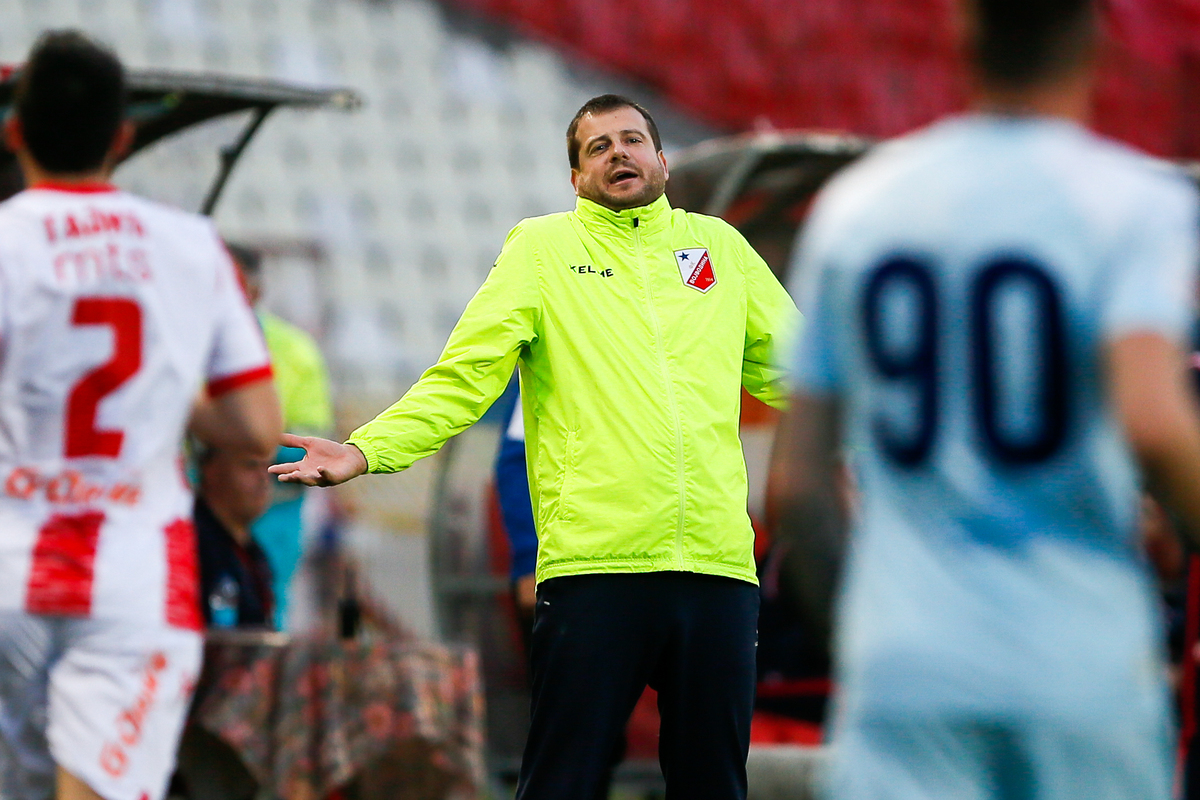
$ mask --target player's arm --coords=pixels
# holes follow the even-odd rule
[[[1188,363],[1182,346],[1195,318],[1200,240],[1195,229],[1200,213],[1200,197],[1190,180],[1176,175],[1166,181],[1149,185],[1124,227],[1114,231],[1114,242],[1121,248],[1103,285],[1102,325],[1104,339],[1105,381],[1113,411],[1140,466],[1151,494],[1175,515],[1191,542],[1200,544],[1200,411],[1188,375]]]
[[[235,267],[211,222],[205,222],[195,245],[209,245],[213,268],[211,304],[213,328],[205,369],[206,386],[200,399],[194,403],[190,423],[191,434],[212,448],[252,453],[265,458],[274,454],[283,427],[280,403],[275,385],[268,351],[260,328],[244,292]]]
[[[1131,447],[1142,467],[1150,492],[1175,514],[1183,530],[1195,546],[1200,546],[1200,409],[1189,380],[1187,359],[1179,345],[1159,333],[1134,333],[1120,338],[1109,345],[1107,355],[1109,388],[1117,416]]]
[[[834,395],[824,396],[800,392],[793,395],[776,431],[767,486],[767,505],[770,524],[775,538],[788,546],[784,561],[790,585],[798,594],[797,601],[820,641],[827,641],[832,628],[833,600],[845,551],[848,510],[839,484],[841,473],[839,437],[840,433],[841,405]]]
[[[190,425],[191,433],[207,446],[224,450],[238,450],[267,458],[274,453],[283,430],[281,409],[273,382],[268,372],[263,379],[221,393],[214,397],[207,395],[195,404]]]
[[[844,331],[834,272],[824,243],[828,241],[821,213],[825,201],[819,197],[805,229],[792,266],[793,292],[803,308],[803,332],[793,334],[794,356],[789,360],[791,389],[788,406],[776,431],[767,484],[768,523],[776,540],[786,548],[783,564],[792,599],[821,643],[828,645],[833,625],[834,598],[846,550],[849,507],[845,496],[846,476],[841,457],[841,447],[844,383],[839,333]]]

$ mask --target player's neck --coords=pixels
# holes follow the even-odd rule
[[[1063,119],[1086,125],[1090,120],[1092,108],[1091,98],[1092,78],[1090,70],[1080,70],[1074,73],[1054,80],[1019,88],[981,82],[975,84],[971,106],[977,111],[1008,116],[1050,117]]]
[[[93,186],[99,184],[106,184],[110,180],[111,172],[107,164],[99,169],[75,173],[52,172],[44,169],[31,158],[27,156],[23,158],[19,157],[21,169],[27,186],[47,185],[66,186]]]

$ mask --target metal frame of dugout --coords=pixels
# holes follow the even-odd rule
[[[355,91],[342,87],[310,87],[287,82],[164,70],[132,69],[127,71],[129,98],[126,116],[136,124],[134,143],[121,161],[126,161],[156,142],[184,130],[219,117],[251,111],[248,121],[232,143],[221,149],[219,169],[213,178],[199,212],[211,215],[233,170],[244,151],[271,112],[280,107],[350,111],[360,107],[363,101]],[[6,149],[0,147],[0,201],[25,188],[14,154]],[[19,67],[9,66],[0,70],[0,116],[7,115],[12,105]]]

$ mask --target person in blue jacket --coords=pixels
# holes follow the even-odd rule
[[[535,601],[535,568],[538,542],[533,517],[525,455],[525,436],[519,390],[511,393],[511,398],[503,401],[509,404],[503,417],[505,421],[495,464],[495,484],[505,530],[509,541],[511,558],[510,575],[513,598],[526,651],[528,650],[532,630]]]

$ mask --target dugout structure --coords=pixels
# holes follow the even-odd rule
[[[281,107],[317,109],[326,108],[346,111],[358,108],[363,103],[358,94],[347,88],[315,88],[284,82],[159,70],[127,70],[129,90],[128,116],[136,125],[135,141],[123,161],[127,161],[149,146],[178,133],[217,118],[248,112],[247,121],[232,142],[221,148],[218,168],[199,207],[191,210],[211,215],[239,158],[271,112]],[[0,147],[0,201],[25,188],[14,154]],[[0,115],[7,114],[12,105],[19,66],[0,67]]]

